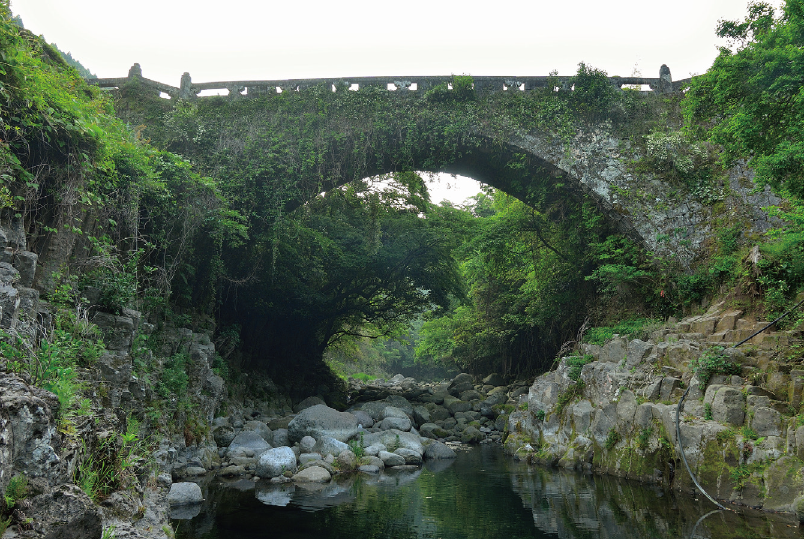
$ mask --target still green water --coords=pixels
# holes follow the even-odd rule
[[[324,539],[457,539],[582,538],[640,539],[649,538],[803,538],[793,518],[741,510],[742,514],[718,512],[695,524],[713,508],[709,503],[684,495],[614,478],[592,476],[528,465],[505,456],[499,446],[487,445],[460,452],[457,460],[431,463],[418,470],[387,472],[380,476],[355,475],[324,485],[295,485],[273,486],[266,483],[213,481],[203,486],[206,500],[198,516],[172,521],[179,539],[319,538]]]

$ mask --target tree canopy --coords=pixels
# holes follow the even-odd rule
[[[722,47],[712,67],[704,74],[694,78],[682,104],[689,131],[698,136],[703,136],[722,146],[724,163],[728,164],[739,158],[749,158],[749,166],[756,169],[759,186],[768,184],[777,189],[783,188],[799,197],[804,196],[804,0],[786,0],[779,15],[769,3],[755,2],[749,5],[748,14],[743,21],[720,21],[717,31],[719,36],[730,39],[731,47]]]

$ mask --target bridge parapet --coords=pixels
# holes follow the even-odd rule
[[[194,83],[188,73],[183,73],[179,88],[143,77],[139,64],[134,64],[125,78],[87,79],[88,83],[107,89],[117,88],[135,79],[159,92],[167,94],[172,99],[180,98],[185,99],[196,98],[203,91],[227,91],[230,98],[251,97],[288,91],[299,91],[318,86],[328,87],[335,91],[364,89],[370,87],[386,89],[390,91],[415,92],[422,94],[436,86],[453,82],[452,76],[358,77],[270,80],[223,81]],[[528,91],[544,87],[551,83],[557,84],[559,89],[572,91],[571,84],[572,76],[472,76],[476,92],[483,94],[502,91]],[[651,92],[668,93],[681,91],[690,79],[672,81],[669,68],[663,64],[658,78],[633,77],[609,77],[610,83],[618,89],[628,86],[649,87]]]

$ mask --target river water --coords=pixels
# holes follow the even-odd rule
[[[713,508],[709,501],[624,480],[540,467],[514,461],[495,445],[485,445],[461,452],[455,461],[430,462],[418,470],[388,471],[380,476],[355,475],[324,485],[294,485],[274,486],[261,482],[214,480],[203,486],[206,500],[197,516],[191,511],[172,521],[179,539],[252,539],[262,538],[371,539],[456,539],[577,538],[626,539],[663,538],[804,538],[794,518],[738,508],[741,513],[717,512],[697,522]]]

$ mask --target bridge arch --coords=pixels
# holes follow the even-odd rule
[[[430,99],[436,90],[451,88],[454,77],[387,77],[268,81],[243,81],[195,83],[186,72],[178,89],[142,77],[142,70],[136,63],[126,78],[91,81],[100,87],[126,89],[138,86],[137,100],[153,99],[157,92],[171,94],[172,101],[160,100],[168,128],[177,132],[167,136],[167,146],[214,171],[219,164],[213,161],[227,152],[233,159],[254,159],[268,166],[254,166],[253,180],[276,196],[260,196],[258,205],[275,208],[280,198],[284,209],[293,209],[317,193],[356,179],[391,172],[415,170],[457,173],[476,178],[530,204],[553,203],[564,197],[591,199],[617,232],[654,251],[680,251],[673,237],[689,239],[697,224],[694,214],[701,208],[682,196],[683,217],[655,220],[651,206],[668,204],[670,188],[651,188],[650,201],[630,199],[626,193],[642,180],[628,171],[628,143],[612,134],[606,113],[591,122],[575,122],[574,133],[560,137],[552,129],[532,121],[534,96],[575,94],[573,77],[474,77],[468,103],[442,90],[439,99]],[[618,90],[627,85],[651,87],[652,92],[635,92],[650,102],[653,94],[666,94],[679,91],[687,81],[672,81],[669,69],[663,65],[658,78],[608,77],[608,84]],[[681,258],[689,263],[702,243],[703,237],[689,240]],[[196,97],[199,93],[219,89],[228,90],[228,97]],[[672,241],[659,245],[654,238],[668,236]],[[185,113],[190,109],[201,112],[195,120]],[[150,118],[143,124],[162,123],[164,118]],[[522,104],[518,113],[511,103]],[[259,153],[260,144],[269,151]],[[278,153],[287,155],[284,163]],[[292,124],[306,124],[300,129]]]
[[[617,136],[616,107],[599,116],[573,117],[570,130],[561,112],[569,93],[542,89],[488,92],[476,87],[462,95],[439,84],[426,91],[393,91],[368,85],[357,90],[332,91],[332,84],[296,84],[294,91],[260,93],[249,90],[246,97],[241,95],[166,100],[159,98],[157,89],[135,76],[118,83],[118,113],[133,125],[146,126],[139,132],[157,144],[191,159],[200,171],[216,178],[222,193],[252,221],[263,261],[272,241],[270,230],[278,216],[300,206],[322,192],[356,180],[385,173],[414,171],[447,172],[465,175],[501,189],[550,216],[550,209],[568,201],[593,201],[611,228],[659,255],[665,253],[688,265],[704,248],[711,213],[688,192],[632,170],[629,161],[640,155],[627,138]],[[261,337],[273,323],[273,333],[288,342],[282,324],[267,306],[235,304],[228,300],[227,307],[239,309],[232,317],[248,321],[255,358],[272,346]],[[274,357],[289,357],[310,343],[307,335],[274,353]],[[637,93],[647,107],[661,107],[663,100]]]

